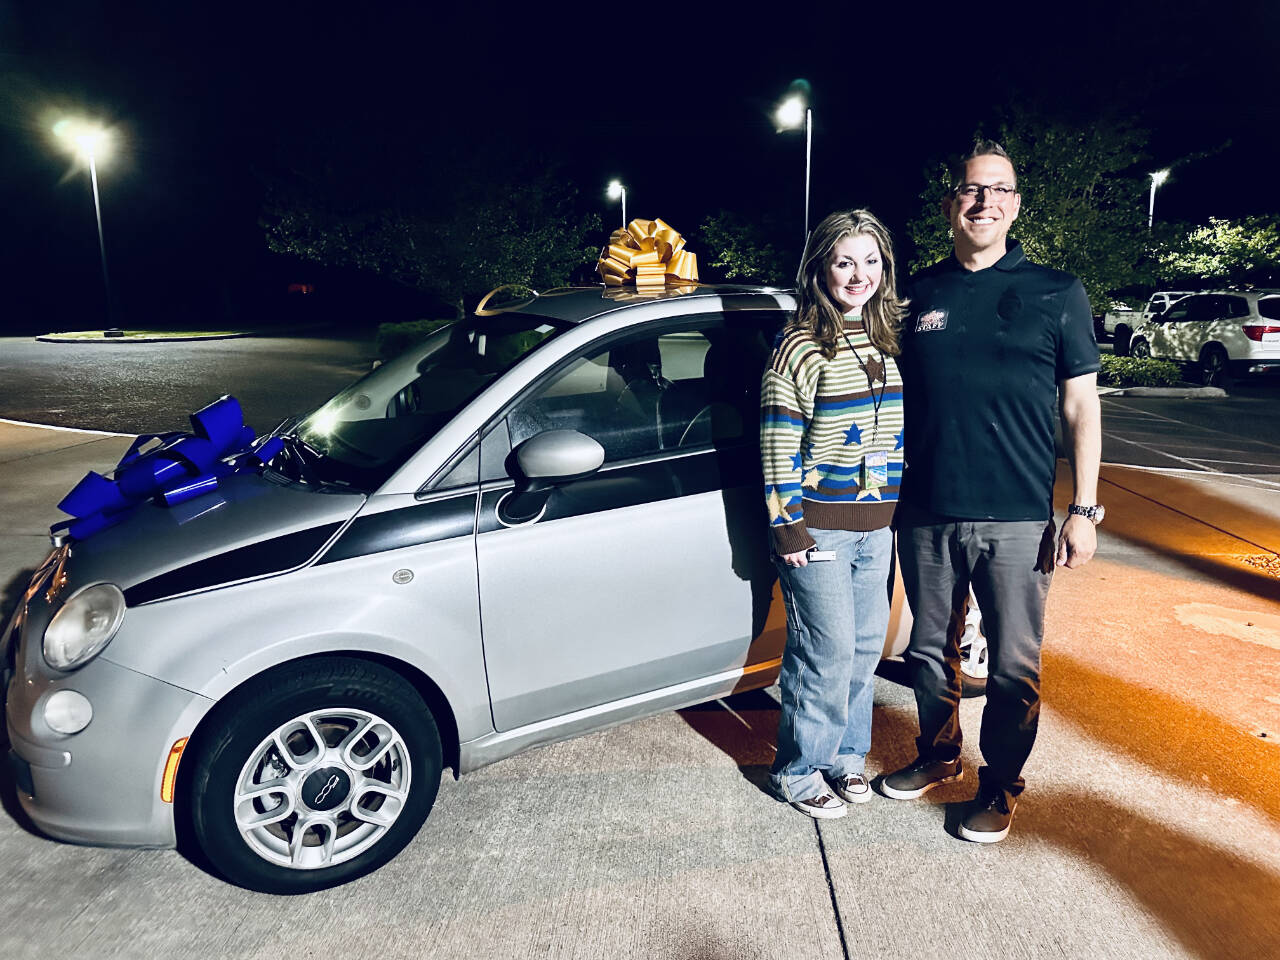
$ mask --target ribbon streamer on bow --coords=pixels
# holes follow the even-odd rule
[[[280,437],[255,438],[253,429],[244,424],[241,407],[235,397],[227,395],[190,415],[193,433],[144,434],[136,438],[113,471],[110,479],[91,470],[57,506],[74,519],[50,526],[52,537],[64,532],[68,538],[83,540],[121,521],[135,507],[152,497],[169,508],[217,489],[219,479],[265,466],[284,447]],[[142,448],[155,440],[160,445],[143,452]]]
[[[597,270],[606,286],[619,286],[632,281],[638,286],[660,286],[668,282],[696,282],[698,278],[696,255],[685,249],[685,240],[681,235],[662,220],[633,219],[628,226],[614,231],[599,258]]]

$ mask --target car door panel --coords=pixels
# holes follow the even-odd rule
[[[636,430],[616,433],[617,420],[605,423],[597,439],[609,450],[629,451],[647,416],[658,418],[648,431],[649,454],[608,463],[595,475],[556,487],[537,521],[507,528],[498,517],[498,505],[512,484],[490,484],[481,501],[477,542],[483,634],[495,728],[506,730],[735,669],[762,672],[780,656],[786,633],[781,616],[768,617],[776,577],[768,556],[767,524],[760,492],[758,442],[753,428],[732,440],[715,440],[687,450],[673,446],[691,437],[699,413],[687,402],[663,404],[663,396],[678,390],[657,368],[634,376],[613,378],[618,407]],[[511,434],[517,443],[535,429],[575,429],[593,436],[592,423],[561,419],[560,412],[570,406],[555,385],[545,391],[556,403],[531,402]],[[668,430],[662,423],[662,408],[685,410],[691,422]],[[702,364],[702,356],[692,343],[664,355],[682,358],[679,365]],[[657,352],[630,351],[654,366]]]

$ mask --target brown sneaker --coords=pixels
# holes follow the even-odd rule
[[[963,773],[962,765],[959,757],[951,761],[928,761],[918,757],[912,764],[884,777],[881,783],[881,792],[890,798],[904,800],[917,798],[937,786],[960,780]]]
[[[1002,789],[982,790],[959,826],[958,833],[962,838],[979,843],[994,843],[1004,839],[1008,835],[1016,806],[1016,798],[1011,797]]]
[[[847,808],[844,802],[830,793],[826,793],[815,797],[800,801],[791,801],[790,805],[808,816],[818,819],[837,818],[845,816]]]
[[[847,803],[863,803],[872,800],[872,792],[869,782],[864,773],[857,773],[838,778],[830,783],[837,795]]]

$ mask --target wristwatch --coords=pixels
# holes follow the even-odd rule
[[[1101,505],[1097,505],[1085,506],[1073,503],[1068,506],[1068,515],[1077,515],[1082,516],[1090,520],[1095,526],[1099,524],[1103,521],[1105,514],[1105,508]]]

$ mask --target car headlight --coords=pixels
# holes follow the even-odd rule
[[[124,615],[126,606],[123,594],[116,585],[103,583],[90,586],[71,597],[53,617],[45,630],[43,638],[43,651],[46,662],[53,668],[66,671],[79,667],[98,654],[110,641],[118,630]]]

